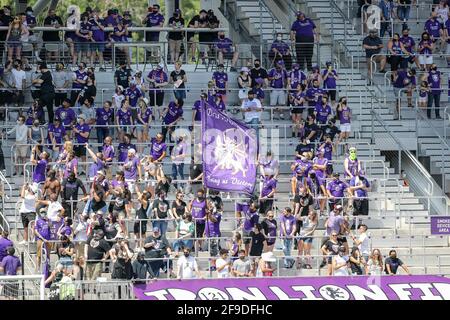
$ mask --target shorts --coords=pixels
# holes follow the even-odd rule
[[[201,223],[198,221],[195,222],[196,232],[196,238],[203,238],[204,233],[205,229],[205,222]]]
[[[297,240],[302,241],[305,243],[311,244],[313,240],[313,237],[298,237],[300,238]]]
[[[343,132],[351,132],[351,124],[349,123],[343,123],[345,124],[340,124],[340,131]]]
[[[407,88],[398,88],[394,87],[393,89],[395,98],[397,99],[399,98],[399,94],[400,96],[402,92],[403,94],[406,90],[405,89]]]
[[[17,157],[26,158],[27,156],[28,150],[28,146],[26,145],[16,145],[16,152],[15,152]]]
[[[74,146],[74,152],[76,157],[79,157],[86,156],[86,149],[84,145],[78,145]]]
[[[234,53],[232,52],[227,52],[223,53],[223,59],[226,60],[232,60],[234,55]]]
[[[90,44],[91,50],[93,52],[97,52],[95,51],[102,52],[105,50],[105,44],[100,42],[95,42]]]
[[[141,133],[146,132],[148,132],[149,128],[148,124],[144,124],[138,123],[138,126],[136,126],[137,132]]]
[[[248,232],[244,230],[242,232],[242,236],[244,244],[250,244],[251,241],[250,232]]]
[[[64,38],[66,41],[70,39],[72,42],[76,41],[78,37],[76,35],[75,31],[68,31],[70,32],[66,32],[65,31]]]
[[[402,58],[402,57],[397,55],[393,55],[389,57],[389,62],[391,66],[391,71],[397,71],[399,68]]]
[[[137,221],[139,222],[135,222],[133,228],[133,232],[136,234],[145,234],[147,230],[147,221]]]
[[[21,214],[21,218],[24,229],[28,227],[30,222],[35,220],[36,218],[36,213],[34,212],[23,212],[19,214]]]
[[[415,55],[409,55],[411,56],[403,57],[402,58],[400,64],[400,68],[405,69],[409,68],[408,67],[408,64],[411,63],[411,64],[415,62]]]
[[[433,56],[431,55],[419,55],[419,64],[423,65],[425,64],[429,65],[433,63]]]
[[[219,240],[217,239],[213,239],[209,238],[208,240],[207,238],[207,243],[208,247],[207,247],[211,257],[214,257],[218,255],[219,249]]]
[[[328,95],[329,99],[329,100],[334,101],[336,101],[336,95],[337,89],[335,88],[333,89],[327,89],[326,91]]]
[[[19,41],[8,41],[7,44],[8,48],[10,48],[17,49],[22,48],[22,43]]]
[[[353,207],[354,205],[353,215],[368,215],[369,211],[369,203],[368,199],[355,199],[354,202]]]
[[[270,93],[270,106],[285,106],[286,102],[286,95],[284,91],[284,89],[272,89]]]
[[[291,114],[301,114],[304,112],[304,108],[303,106],[299,107],[301,106],[294,106],[291,110]]]
[[[75,45],[76,51],[81,52],[89,52],[90,50],[90,43],[88,42],[77,42]]]

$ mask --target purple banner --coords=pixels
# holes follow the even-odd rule
[[[256,183],[257,159],[258,148],[255,131],[244,124],[230,117],[212,105],[204,104],[201,114],[202,120],[202,155],[204,179],[204,187],[216,190],[252,194]]]
[[[431,234],[434,235],[446,235],[450,234],[450,216],[440,216],[442,217],[436,216],[432,216],[430,220],[431,230]]]
[[[398,276],[389,276],[312,277],[266,278],[257,278],[247,279],[237,278],[194,280],[158,280],[144,285],[135,285],[134,292],[137,299],[144,300],[450,300],[450,279],[445,277],[428,275]]]

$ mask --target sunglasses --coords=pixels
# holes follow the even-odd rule
[[[337,234],[332,234],[333,237],[337,237]]]

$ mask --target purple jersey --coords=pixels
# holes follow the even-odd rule
[[[194,121],[201,121],[201,115],[202,103],[207,103],[201,100],[197,100],[196,102],[195,100],[192,110],[194,111],[195,109],[196,113],[195,116]]]
[[[253,90],[257,99],[261,100],[260,101],[264,100],[265,96],[264,90],[261,88],[253,88]]]
[[[228,38],[223,38],[225,39],[218,39],[216,42],[216,48],[227,53],[233,52],[232,51],[233,47],[232,49],[233,44],[232,40]]]
[[[326,124],[329,116],[331,115],[332,111],[331,107],[329,105],[325,105],[325,106],[321,103],[319,104],[317,104],[315,108],[317,123],[320,124]]]
[[[298,160],[296,161],[297,165],[296,168],[294,170],[294,174],[299,175],[297,176],[307,177],[310,170],[311,170],[312,166],[311,162],[307,160],[307,161]]]
[[[152,79],[158,84],[164,83],[168,81],[168,75],[162,69],[160,70],[153,70],[149,72],[148,77],[148,78]],[[152,92],[159,93],[163,93],[164,91],[160,89],[153,90],[151,87],[151,83],[150,86],[150,90],[152,90]]]
[[[96,111],[96,124],[104,126],[109,124],[113,116],[113,110],[111,109],[107,110],[103,107],[101,108],[97,108]]]
[[[150,154],[153,158],[154,160],[159,159],[162,155],[165,150],[166,152],[167,146],[163,141],[159,143],[156,140],[156,138],[152,138],[151,143]]]
[[[322,147],[324,150],[324,158],[325,158],[329,161],[333,160],[332,159],[332,155],[333,147],[332,143],[324,143]]]
[[[30,107],[27,111],[27,117],[25,125],[30,126],[32,125],[34,120],[36,119],[40,119],[44,117],[44,111],[42,107],[40,107],[36,108],[33,112],[33,107]]]
[[[307,78],[304,72],[300,70],[293,70],[289,72],[288,77],[290,80],[291,85],[291,89],[296,89],[299,83],[301,83],[300,84],[305,82]]]
[[[287,55],[287,54],[289,50],[289,45],[286,43],[282,41],[275,40],[272,44],[271,47],[271,51],[273,51],[273,49],[279,50],[277,51],[282,55]]]
[[[111,162],[115,155],[115,151],[113,146],[112,145],[108,145],[104,144],[102,149],[102,153],[105,160],[107,159],[111,159],[111,160],[107,162]]]
[[[224,89],[226,88],[226,84],[228,80],[228,76],[226,72],[223,72],[215,71],[212,76],[212,79],[215,83],[216,87],[220,89]]]
[[[128,156],[128,150],[131,149],[137,150],[136,147],[136,145],[132,144],[120,143],[118,147],[118,161],[119,163],[123,163],[126,159]]]
[[[35,170],[33,173],[33,182],[37,183],[44,182],[45,180],[47,165],[48,164],[47,160],[42,159],[38,161],[36,165]]]
[[[22,265],[19,258],[13,255],[8,255],[1,260],[0,265],[4,270],[4,275],[12,276],[17,275],[17,269],[22,266]],[[8,290],[6,288],[2,290]]]
[[[350,180],[349,185],[352,187],[358,186],[362,185],[368,188],[370,187],[370,185],[367,179],[363,177],[354,177]],[[354,196],[357,198],[367,198],[368,194],[367,191],[366,191],[362,189],[356,189],[354,192]]]
[[[339,180],[333,180],[329,182],[327,186],[327,190],[329,190],[332,196],[339,198],[343,198],[345,189],[347,189],[347,185],[343,182]]]
[[[288,74],[287,76],[287,71],[283,69],[279,70],[278,71],[275,67],[269,71],[268,77],[273,79],[270,82],[270,87],[279,89],[284,88],[287,80]]]
[[[328,76],[327,79],[324,80],[323,84],[323,88],[326,89],[336,89],[337,85],[336,84],[336,80],[337,74],[336,70],[331,70],[331,72],[333,76]],[[328,73],[328,69],[324,69],[322,73],[322,77],[323,77]]]
[[[6,238],[1,237],[0,240],[0,262],[2,261],[5,256],[7,256],[7,248],[12,247],[14,247],[14,245],[12,241]]]
[[[152,115],[152,111],[151,107],[147,107],[147,108],[143,113],[142,109],[139,109],[138,113],[140,116],[142,120],[142,122],[138,117],[137,120],[140,125],[141,124],[145,125],[148,124],[149,120],[150,120]]]
[[[347,106],[346,105],[344,109],[344,106],[339,113],[339,116],[340,124],[346,124],[351,122],[351,109]]]
[[[297,19],[293,24],[291,28],[291,31],[295,31],[296,35],[296,37],[313,37],[314,35],[313,31],[316,27],[314,23],[311,19],[307,18],[303,20]]]
[[[431,46],[433,43],[434,42],[430,39],[426,40],[421,40],[419,43],[419,50],[418,50],[420,54],[432,54],[432,50],[430,48],[426,47],[423,46],[426,44]]]
[[[429,72],[429,74],[427,80],[431,88],[431,92],[432,94],[436,94],[441,93],[441,90],[439,90],[441,86],[441,82],[440,78],[441,74],[440,71],[433,71],[433,70]]]
[[[80,125],[82,124],[78,124],[74,127],[81,132],[75,134],[76,140],[78,144],[83,144],[89,141],[89,134],[87,138],[86,138],[82,136],[81,135],[80,133],[87,133],[85,132],[90,133],[91,129],[89,125],[85,123],[86,124]]]
[[[78,32],[83,36],[87,36],[92,30],[92,25],[88,22],[80,22]],[[80,42],[86,42],[91,41],[83,37],[78,37],[77,41],[78,40]]]
[[[447,31],[449,35],[450,33],[450,19],[448,19],[445,23],[445,28]],[[450,43],[450,38],[448,38],[447,41],[447,43]]]
[[[99,43],[105,42],[105,32],[99,27],[101,26],[105,27],[106,26],[105,21],[104,19],[98,19],[96,23],[93,17],[89,21],[91,24],[92,37],[95,42],[101,42]]]
[[[156,13],[150,12],[152,13],[148,13],[146,17],[146,26],[149,27],[155,27],[160,26],[161,23],[164,23],[164,17],[160,12]],[[159,36],[159,32],[154,32],[157,33]],[[149,40],[148,38],[147,40]]]
[[[359,163],[358,159],[353,160],[349,160],[351,159],[347,157],[348,163],[347,168],[350,173],[351,173],[354,177],[359,169]]]
[[[221,111],[225,111],[226,107],[224,101],[222,99],[218,100],[213,99],[215,100],[211,101],[211,104]]]
[[[313,164],[321,165],[325,165],[325,167],[328,163],[328,159],[325,158],[325,157],[321,159],[317,157],[316,156],[313,160]],[[323,179],[322,180],[326,178],[325,173],[326,169],[320,170],[322,169],[314,169],[316,173],[316,175],[319,179]]]
[[[131,122],[132,114],[130,109],[127,109],[125,112],[122,108],[117,111],[117,113],[118,121],[120,125],[131,125]]]
[[[88,176],[92,178],[96,176],[97,172],[104,169],[105,167],[103,160],[97,159],[97,161],[92,163],[90,166],[88,174]]]
[[[59,107],[55,112],[55,117],[60,119],[66,130],[69,129],[71,124],[75,123],[76,117],[75,111],[72,108],[68,107],[70,108]]]
[[[216,222],[212,222],[212,221],[208,219],[206,220],[205,229],[205,235],[210,238],[213,237],[219,237],[221,236],[220,227],[221,218],[222,218],[221,214],[216,212],[213,215],[216,220]]]
[[[200,202],[197,199],[197,198],[192,201],[192,207],[191,212],[193,219],[197,222],[195,223],[204,224],[205,222],[204,218],[206,215],[206,202],[205,200]]]
[[[66,163],[64,170],[64,178],[67,178],[71,172],[74,172],[78,165],[78,160],[77,158],[73,158],[72,160]]]
[[[51,221],[40,218],[39,217],[35,224],[35,229],[44,239],[49,240],[51,239],[51,231],[50,222]],[[40,239],[36,236],[35,240],[36,240]]]
[[[403,45],[404,47],[409,53],[413,53],[413,47],[415,46],[415,42],[413,38],[409,36],[403,36],[400,39],[400,41]]]
[[[425,23],[425,25],[424,30],[428,32],[431,36],[435,38],[439,38],[440,37],[441,23],[436,19],[429,18]]]
[[[164,117],[164,119],[163,119],[165,124],[170,124],[172,123],[181,117],[182,117],[183,113],[183,111],[182,107],[178,107],[173,101],[169,103],[169,104],[167,112]]]
[[[316,102],[320,101],[325,92],[324,90],[320,88],[311,87],[306,90],[306,95],[307,99],[311,100],[315,102]]]
[[[267,177],[265,177],[263,182],[261,192],[261,196],[264,197],[268,196],[272,191],[276,189],[277,184],[277,180],[273,178]],[[274,195],[270,196],[273,197],[273,196]]]
[[[115,42],[127,42],[127,38],[124,34],[120,36],[116,35],[116,33],[121,33],[125,30],[124,27],[120,28],[117,26],[115,26],[113,30],[113,33],[112,38],[114,41]]]
[[[47,140],[48,144],[52,145],[52,141],[50,137],[50,133],[52,133],[54,137],[56,144],[56,146],[61,146],[61,143],[62,145],[64,135],[66,134],[64,126],[60,125],[57,127],[52,123],[50,123],[48,129],[48,133]]]
[[[293,231],[296,224],[296,220],[294,216],[292,215],[287,216],[283,215],[282,215],[280,219],[280,236],[282,237],[290,235]],[[284,227],[284,228],[282,227],[283,225]]]
[[[88,77],[86,70],[85,69],[82,73],[80,70],[76,70],[74,73],[74,78],[78,80],[86,81]],[[72,84],[72,88],[75,89],[83,89],[84,85],[85,84],[76,83],[78,82],[73,82]]]
[[[136,180],[138,171],[138,167],[140,164],[139,158],[135,156],[131,159],[130,160],[127,156],[126,162],[123,165],[124,175],[125,179],[130,180]]]
[[[243,230],[247,232],[250,232],[255,225],[255,224],[259,222],[259,214],[257,209],[255,212],[251,212],[250,207],[248,204],[244,203],[236,203],[236,211],[243,213],[244,219]]]
[[[133,108],[135,108],[137,104],[139,98],[142,97],[142,92],[136,86],[133,90],[130,86],[129,88],[127,88],[125,92],[125,96],[128,97],[130,105]]]

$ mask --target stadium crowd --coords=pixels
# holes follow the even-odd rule
[[[233,42],[222,33],[199,34],[201,59],[207,59],[213,46],[201,44],[213,41],[219,54],[219,63],[204,91],[192,106],[185,105],[188,78],[180,59],[180,35],[169,31],[170,59],[175,65],[170,74],[161,63],[146,75],[130,69],[130,58],[126,50],[114,75],[116,88],[113,97],[97,105],[96,71],[95,64],[98,58],[100,72],[104,71],[102,52],[108,47],[95,42],[112,41],[128,41],[131,37],[126,30],[132,23],[126,11],[122,17],[112,8],[103,20],[98,10],[87,8],[82,17],[79,29],[64,36],[71,49],[73,72],[58,62],[53,72],[36,50],[37,68],[30,83],[24,74],[34,67],[21,54],[18,39],[34,25],[31,10],[13,20],[10,8],[4,7],[0,20],[10,27],[5,39],[8,55],[0,80],[3,117],[7,122],[17,116],[17,123],[3,134],[15,134],[14,177],[25,174],[24,163],[31,162],[34,167],[30,180],[21,188],[19,213],[23,224],[24,238],[18,245],[25,247],[36,244],[36,264],[42,270],[52,254],[57,254],[57,265],[47,280],[47,284],[61,278],[62,274],[95,281],[103,272],[110,272],[112,278],[142,280],[159,276],[162,270],[172,277],[190,278],[203,276],[198,261],[202,252],[207,252],[208,270],[220,277],[272,276],[276,274],[274,249],[281,243],[284,253],[283,268],[312,269],[312,239],[320,238],[323,261],[320,267],[327,266],[327,275],[395,274],[400,265],[409,273],[408,269],[392,250],[384,262],[380,250],[370,248],[366,225],[362,221],[369,213],[370,183],[364,172],[356,147],[349,147],[352,113],[345,97],[338,97],[339,77],[331,61],[323,67],[312,65],[313,43],[318,37],[314,23],[300,11],[292,27],[291,38],[296,44],[293,51],[283,39],[283,34],[277,34],[269,54],[272,65],[265,69],[262,61],[255,59],[252,65],[242,67],[237,77],[241,106],[237,109],[227,105],[229,75],[224,65],[225,60],[231,60],[230,72],[236,71],[239,55]],[[191,133],[199,129],[202,104],[212,104],[232,117],[241,119],[258,132],[263,111],[274,109],[274,120],[285,119],[285,113],[290,113],[293,138],[300,140],[293,153],[290,182],[292,206],[283,208],[276,206],[277,189],[280,164],[270,150],[258,158],[259,190],[252,196],[237,195],[233,237],[222,237],[221,224],[225,206],[222,192],[202,189],[201,151],[190,152],[190,136],[175,131],[182,120],[189,120]],[[14,259],[13,245],[5,231],[0,239],[0,265],[6,274],[15,274],[21,266]],[[215,13],[203,10],[189,22],[188,26],[219,26]],[[144,23],[147,27],[164,26],[164,19],[156,5],[150,8]],[[344,172],[336,172],[332,162],[341,146],[345,155]],[[51,10],[43,25],[62,26],[62,20]],[[21,112],[26,91],[32,89],[33,102],[26,112]],[[168,25],[186,26],[180,11],[176,11]],[[145,41],[159,41],[159,32],[148,31]],[[44,31],[44,41],[56,41],[57,32]],[[398,71],[394,79],[412,77],[412,71]],[[325,232],[319,235],[317,230],[320,217],[325,218]],[[183,119],[183,111],[192,108],[192,119]],[[150,128],[162,128],[154,137],[149,136]],[[103,32],[105,26],[114,26],[114,33]],[[196,52],[195,42],[184,54]],[[171,172],[164,171],[164,164],[170,164]],[[291,257],[293,245],[299,254]]]

